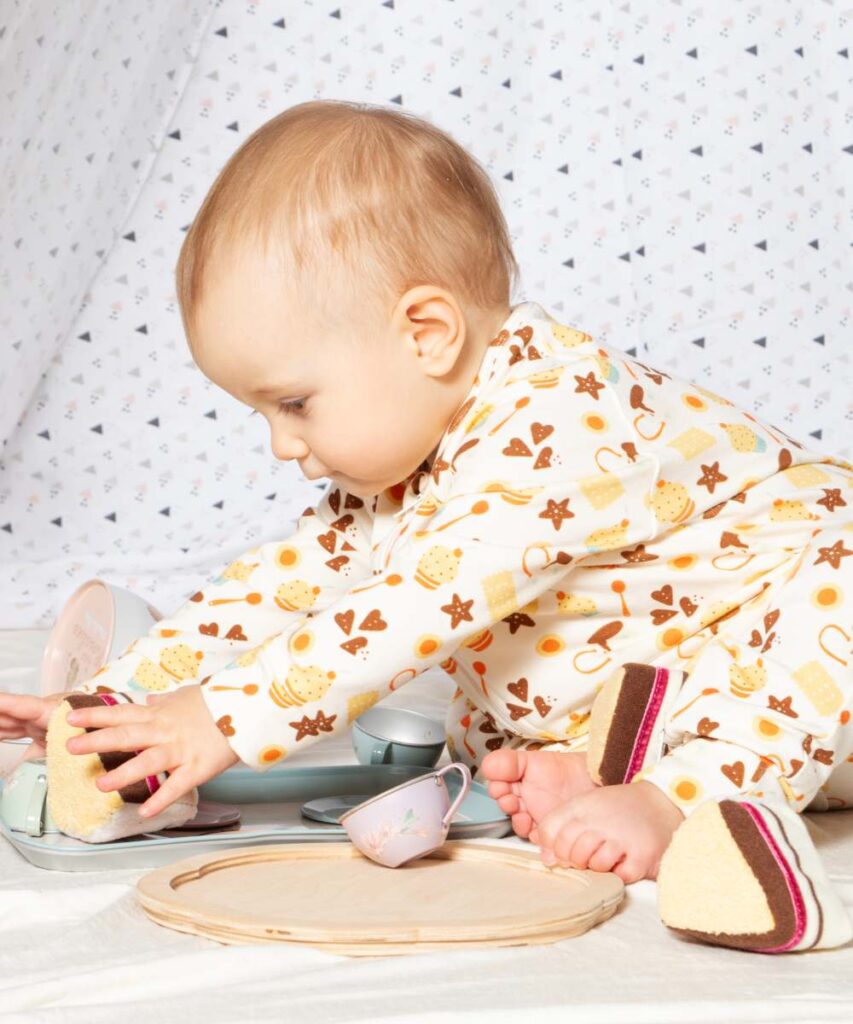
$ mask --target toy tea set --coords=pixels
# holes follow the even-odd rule
[[[22,855],[40,868],[72,870],[161,866],[138,881],[139,899],[148,916],[162,924],[227,942],[278,941],[307,943],[347,955],[383,955],[468,945],[499,945],[550,942],[581,932],[614,912],[624,890],[616,876],[545,867],[536,855],[515,849],[470,846],[465,839],[505,837],[511,830],[509,820],[461,762],[435,768],[444,750],[444,725],[415,711],[375,705],[352,723],[352,742],[358,764],[303,767],[278,765],[261,774],[238,764],[198,788],[185,802],[146,822],[151,831],[139,832],[135,806],[94,787],[94,777],[106,770],[95,755],[72,755],[63,750],[68,736],[82,731],[66,724],[68,697],[54,711],[48,731],[47,758],[20,760],[0,792],[0,830]],[[90,580],[71,595],[48,638],[42,664],[43,694],[65,692],[92,675],[163,616],[135,594],[100,580]],[[111,831],[79,831],[86,814],[68,811],[86,792]],[[494,901],[495,892],[520,891],[516,907]],[[316,898],[325,890],[348,893],[345,905]],[[406,869],[402,871],[377,871],[377,866]]]

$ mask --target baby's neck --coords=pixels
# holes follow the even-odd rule
[[[501,327],[511,314],[510,306],[483,311],[478,317],[472,314],[466,316],[466,323],[468,355],[468,368],[465,375],[468,379],[468,390],[472,386],[481,366],[490,343],[497,335]],[[421,465],[429,472],[439,449],[440,439]]]

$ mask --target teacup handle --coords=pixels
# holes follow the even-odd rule
[[[370,764],[373,765],[385,764],[388,752],[392,743],[388,741],[374,740],[370,755]]]
[[[465,798],[470,788],[472,781],[470,771],[464,763],[458,762],[454,762],[441,769],[437,770],[435,774],[437,779],[452,770],[458,770],[462,776],[462,785],[460,791],[442,820],[442,828],[448,829],[451,822],[459,807]]]
[[[26,832],[32,836],[41,836],[43,832],[43,826],[42,822],[47,788],[47,773],[39,773],[33,787],[27,809],[26,820]]]

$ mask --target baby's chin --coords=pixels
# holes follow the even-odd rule
[[[370,497],[378,493],[381,488],[376,487],[367,482],[350,477],[338,472],[329,474],[329,478],[336,484],[351,493],[359,497]]]
[[[332,473],[329,477],[333,482],[355,496],[365,499],[374,497],[386,489],[394,486],[394,482],[387,483],[382,481],[374,482],[353,478],[340,473]]]

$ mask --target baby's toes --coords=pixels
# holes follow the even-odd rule
[[[487,792],[492,799],[497,800],[513,791],[511,783],[503,781],[489,781],[487,785]]]
[[[575,839],[585,830],[583,823],[574,816],[569,802],[555,808],[541,818],[535,821],[529,835],[530,841],[540,847],[543,861],[550,866],[558,862],[557,849],[558,842],[566,854],[570,851]],[[561,862],[568,865],[567,857],[563,856]]]
[[[625,853],[622,844],[614,840],[605,840],[598,848],[589,859],[588,866],[591,870],[602,872],[613,871],[623,858]]]
[[[602,836],[595,833],[583,831],[579,822],[569,821],[554,837],[551,844],[551,849],[558,863],[566,867],[583,866],[574,859],[574,848],[582,837],[587,837],[579,850],[579,855],[583,856],[583,849],[593,850],[603,840]]]
[[[627,856],[612,868],[613,872],[626,884],[631,884],[641,880],[649,876],[638,862]]]
[[[603,843],[603,836],[594,831],[586,831],[577,836],[567,855],[566,861],[570,866],[585,869],[589,864],[591,858]]]
[[[525,752],[506,748],[502,748],[491,752],[486,755],[481,764],[481,774],[491,781],[509,783],[518,781],[523,777],[526,761]]]
[[[492,791],[490,786],[489,791],[489,795],[496,799],[499,806],[506,814],[511,816],[517,813],[521,808],[521,803],[517,795],[511,792],[507,792],[500,796],[496,796]]]
[[[529,838],[534,823],[530,815],[525,810],[521,810],[516,813],[512,814],[512,824],[514,832],[521,838]]]

